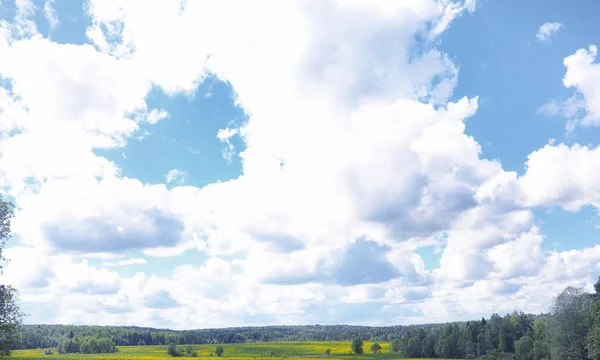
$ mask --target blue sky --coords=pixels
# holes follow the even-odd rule
[[[189,3],[174,0],[155,3],[88,0],[83,5],[67,0],[3,0],[0,5],[0,77],[0,190],[17,205],[4,280],[19,287],[29,323],[119,324],[185,328],[263,324],[349,323],[354,324],[406,324],[476,318],[514,310],[545,312],[553,294],[570,284],[590,288],[600,274],[600,187],[596,180],[600,171],[600,67],[595,59],[598,45],[597,2],[527,1],[516,3],[494,0],[423,0],[406,3],[330,0],[325,2]]]

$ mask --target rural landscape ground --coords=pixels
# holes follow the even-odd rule
[[[369,351],[372,342],[364,342],[365,353],[358,355],[350,352],[350,342],[336,341],[338,342],[288,342],[266,343],[254,343],[223,345],[224,351],[222,357],[228,359],[264,359],[287,358],[292,359],[311,358],[346,359],[350,358],[373,359],[399,359],[399,354],[389,353],[389,344],[381,344],[382,350],[375,354]],[[166,352],[167,346],[118,346],[119,352],[111,354],[92,354],[86,355],[82,354],[44,355],[44,349],[17,350],[13,353],[12,358],[23,359],[85,359],[89,360],[98,359],[106,360],[117,359],[136,359],[143,360],[148,359],[171,358]],[[193,349],[198,352],[198,358],[211,359],[216,357],[214,353],[215,345],[194,345]],[[327,349],[331,350],[331,355],[324,355]]]

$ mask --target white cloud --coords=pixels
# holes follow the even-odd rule
[[[181,184],[186,182],[187,178],[187,174],[185,171],[178,169],[171,169],[165,176],[165,178],[168,184],[169,183],[176,182]]]
[[[600,78],[600,64],[595,63],[598,48],[594,45],[590,45],[588,49],[578,49],[576,53],[565,58],[563,62],[567,70],[563,79],[564,86],[568,88],[575,88],[576,92],[573,96],[567,99],[555,99],[544,105],[538,111],[538,113],[554,116],[559,115],[568,119],[567,126],[567,132],[572,132],[577,125],[586,126],[596,126],[600,125]]]
[[[550,42],[550,36],[558,32],[563,26],[563,24],[556,22],[546,22],[539,28],[537,33],[536,36],[537,39],[544,42]]]
[[[112,262],[106,262],[105,261],[104,266],[115,267],[121,267],[135,265],[146,265],[147,263],[146,259],[140,258],[130,258],[130,259],[114,261]]]
[[[557,205],[569,211],[577,211],[586,205],[591,205],[600,210],[600,185],[596,178],[600,170],[600,147],[592,148],[576,144],[570,147],[562,143],[557,145],[547,145],[529,155],[526,165],[527,169],[524,175],[519,179],[520,201],[524,206],[550,206]]]
[[[16,10],[14,21],[14,23],[18,36],[28,36],[36,34],[38,32],[36,22],[32,19],[36,12],[36,7],[32,0],[15,0]]]
[[[156,124],[160,120],[168,118],[170,116],[168,112],[167,111],[163,109],[159,110],[153,108],[150,112],[144,115],[145,121],[152,125]]]
[[[52,33],[60,24],[60,22],[55,10],[53,6],[55,0],[46,0],[44,4],[44,14],[49,24],[49,32]]]
[[[217,134],[217,138],[222,142],[226,143],[226,147],[223,151],[223,158],[227,160],[230,163],[234,154],[235,147],[230,141],[231,137],[238,134],[239,130],[235,128],[231,129],[227,127],[227,128],[223,129],[219,129]]]
[[[20,40],[0,38],[0,74],[12,81],[14,95],[3,89],[0,127],[7,134],[18,129],[22,133],[0,139],[0,183],[16,197],[19,208],[13,226],[22,243],[37,250],[19,250],[25,255],[48,260],[28,272],[6,269],[25,290],[26,301],[58,303],[52,321],[63,322],[199,327],[188,319],[202,319],[202,326],[239,325],[250,322],[248,314],[262,315],[268,323],[342,321],[334,310],[358,305],[373,306],[381,316],[368,312],[359,321],[371,322],[396,316],[386,305],[423,313],[403,321],[447,320],[507,309],[509,303],[527,310],[548,304],[550,293],[539,295],[536,280],[556,279],[562,269],[568,276],[556,284],[587,281],[596,259],[596,249],[583,249],[578,253],[542,253],[543,230],[536,229],[530,206],[562,202],[566,209],[597,201],[587,173],[579,175],[589,197],[570,197],[569,189],[542,176],[549,168],[536,166],[543,156],[532,154],[524,178],[503,170],[500,163],[482,159],[480,144],[465,132],[465,120],[477,111],[477,97],[448,102],[458,81],[458,68],[430,42],[415,45],[414,36],[433,40],[463,12],[475,10],[475,1],[336,1],[301,3],[274,1],[258,4],[239,1],[181,3],[175,0],[156,2],[91,0],[89,10],[92,22],[86,32],[95,45],[60,45],[38,36]],[[148,109],[144,98],[153,85],[169,93],[192,93],[209,72],[232,85],[235,101],[249,116],[242,128],[218,130],[217,137],[232,151],[230,137],[238,134],[246,147],[240,154],[244,173],[238,178],[201,187],[153,185],[120,176],[118,167],[93,151],[123,147],[129,137],[139,136],[139,121],[152,125],[169,115],[162,109]],[[105,268],[141,264],[143,259],[112,260],[97,268],[86,259],[135,249],[147,256],[169,256],[196,249],[210,258],[200,266],[181,266],[165,277],[141,273],[128,278]],[[434,245],[444,248],[438,269],[427,271],[416,248]],[[45,267],[54,269],[47,285],[37,290],[30,284]],[[177,184],[185,173],[175,168],[164,177],[167,183]],[[594,161],[589,149],[579,154],[582,162]],[[549,190],[542,195],[528,189],[537,187]],[[583,83],[579,77],[570,76],[570,83]],[[59,303],[57,294],[71,295]],[[236,260],[226,261],[224,255],[236,255]]]

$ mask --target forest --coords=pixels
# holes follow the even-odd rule
[[[106,339],[117,346],[133,345],[200,344],[221,344],[261,342],[318,341],[350,341],[357,338],[367,341],[390,343],[389,350],[407,358],[442,358],[538,360],[543,359],[600,360],[600,278],[594,287],[595,293],[588,293],[580,288],[568,287],[555,297],[549,313],[536,315],[516,312],[502,316],[495,314],[479,320],[441,324],[375,327],[342,325],[276,326],[190,330],[180,331],[135,327],[48,325],[25,325],[21,327],[21,348],[58,348],[65,352],[65,343],[72,344],[91,337]]]

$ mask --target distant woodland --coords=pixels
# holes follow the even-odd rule
[[[390,343],[390,350],[404,357],[537,360],[541,359],[600,360],[600,278],[595,287],[595,293],[588,293],[579,288],[569,287],[555,297],[549,314],[536,315],[515,312],[502,316],[495,314],[489,318],[472,321],[441,324],[375,327],[340,325],[332,325],[247,327],[177,331],[135,327],[114,327],[55,325],[25,325],[21,327],[21,348],[57,348],[64,351],[65,342],[70,346],[77,346],[84,338],[87,343],[93,337],[117,346],[131,345],[202,344],[222,344],[254,342],[311,341],[350,341],[358,336],[361,340]]]

